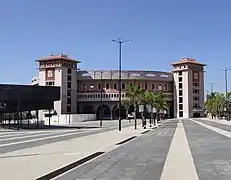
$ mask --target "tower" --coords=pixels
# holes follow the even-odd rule
[[[60,101],[54,102],[54,110],[55,110],[57,114],[76,114],[77,112],[77,80],[76,82],[77,76],[77,64],[81,62],[70,58],[66,55],[64,54],[60,54],[62,55],[52,55],[48,57],[37,60],[39,64],[39,68],[38,85],[43,86],[57,86],[61,87],[60,96]]]
[[[204,102],[204,67],[205,65],[196,61],[195,59],[191,58],[182,58],[181,60],[177,62],[172,64],[173,68],[174,88],[174,117],[179,118],[184,118],[201,117],[203,116]]]

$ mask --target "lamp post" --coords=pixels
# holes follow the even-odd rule
[[[229,115],[228,100],[228,79],[227,75],[229,70],[231,70],[231,69],[226,68],[224,69],[220,69],[225,72],[225,94],[226,106],[227,116],[227,120],[229,120]]]
[[[213,91],[213,88],[215,83],[207,83],[210,85],[211,93],[212,95]]]
[[[103,72],[101,70],[100,75],[100,127],[102,127],[102,93],[103,95],[102,91],[103,93],[102,88],[102,76]]]
[[[130,42],[130,40],[121,40],[119,37],[117,40],[113,40],[111,41],[115,42],[119,44],[119,131],[121,131],[121,99],[122,101],[121,94],[121,79],[122,63],[122,44],[126,42]]]
[[[79,68],[75,69],[77,70],[77,99],[76,97],[77,103],[76,101],[77,107],[77,114],[79,114],[79,110],[78,105],[79,107],[79,76],[80,74],[79,73],[80,69]]]

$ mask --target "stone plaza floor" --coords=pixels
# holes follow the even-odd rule
[[[0,172],[0,179],[23,180],[32,180],[30,179],[43,180],[53,179],[60,180],[231,180],[231,125],[219,121],[203,119],[171,119],[160,124],[160,126],[146,129],[142,129],[140,123],[136,131],[133,126],[125,126],[120,133],[117,129],[97,130],[73,130],[29,132],[15,132],[22,133],[22,139],[15,136],[14,132],[0,132]],[[83,159],[98,153],[97,157],[84,161]],[[51,135],[52,139],[48,139]],[[29,146],[32,142],[33,146]]]
[[[171,120],[156,129],[149,132],[135,139],[130,142],[107,153],[97,158],[90,162],[85,164],[58,177],[57,180],[113,180],[231,180],[231,138],[226,136],[231,134],[231,126],[229,126],[215,122],[197,119],[193,120],[185,119],[187,120]],[[217,128],[215,133],[214,128]]]

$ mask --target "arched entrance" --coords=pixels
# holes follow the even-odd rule
[[[98,107],[97,112],[96,116],[97,114],[97,119],[101,119],[101,112],[102,114],[102,119],[111,119],[111,111],[109,106],[104,104],[103,105]]]
[[[112,114],[113,119],[118,119],[119,117],[119,109],[118,105],[116,105],[113,107]],[[121,108],[121,118],[124,119],[126,118],[126,110],[125,106],[122,105]]]
[[[91,105],[83,105],[81,109],[81,114],[95,114],[95,111],[93,106]]]

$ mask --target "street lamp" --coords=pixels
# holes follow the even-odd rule
[[[75,69],[77,70],[77,99],[76,97],[77,103],[76,101],[77,107],[77,114],[79,114],[79,106],[78,108],[79,104],[79,83],[80,69],[79,68]]]
[[[121,131],[121,99],[122,101],[121,94],[121,74],[122,66],[121,68],[122,64],[122,44],[126,42],[130,42],[130,40],[121,40],[119,37],[117,40],[113,40],[111,41],[115,42],[119,44],[119,131]]]
[[[102,76],[103,72],[101,70],[100,75],[100,127],[102,127],[102,93],[103,95],[102,91],[103,93],[102,88]]]
[[[226,105],[226,109],[228,117],[227,116],[228,119],[226,120],[229,120],[229,115],[228,100],[228,84],[227,77],[228,79],[227,74],[229,70],[230,72],[231,69],[226,68],[224,69],[220,69],[225,72],[225,95]]]
[[[213,87],[215,83],[207,83],[210,85],[211,93],[212,95],[213,91]]]

